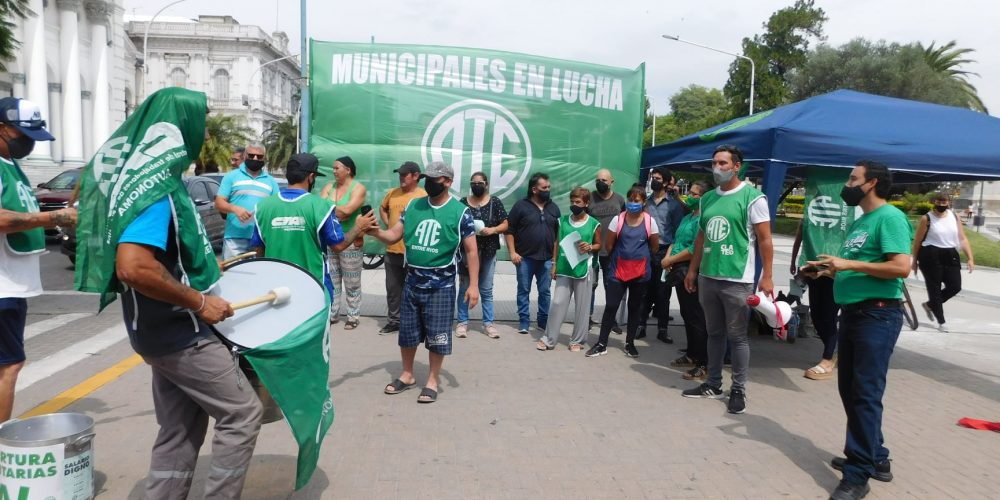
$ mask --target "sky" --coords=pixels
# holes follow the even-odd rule
[[[388,43],[444,45],[509,51],[628,68],[646,63],[646,90],[657,115],[669,112],[668,98],[691,83],[721,89],[728,77],[728,68],[733,57],[662,38],[665,33],[732,53],[739,53],[742,39],[764,32],[762,25],[774,11],[792,5],[795,0],[718,0],[711,2],[664,0],[500,0],[489,8],[486,3],[464,0],[369,0],[365,1],[315,0],[308,3],[308,35],[317,40]],[[816,0],[816,4],[827,12],[826,43],[836,47],[857,37],[903,43],[921,41],[926,45],[956,40],[959,47],[977,49],[968,57],[978,62],[962,68],[980,74],[970,79],[993,116],[1000,116],[1000,4],[994,0],[950,0],[946,2],[914,2],[910,0]],[[300,33],[299,3],[292,0],[188,0],[168,8],[162,15],[196,18],[200,14],[232,15],[242,24],[259,25],[266,31],[283,30],[291,37],[290,50],[298,52]],[[150,16],[172,0],[125,0],[126,13]]]

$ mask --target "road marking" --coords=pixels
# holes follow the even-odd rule
[[[92,296],[96,297],[99,295],[93,292],[86,292],[71,290],[55,290],[51,291],[44,291],[41,296]]]
[[[79,400],[107,384],[119,378],[133,368],[143,363],[143,359],[138,355],[133,355],[94,375],[73,387],[59,394],[52,399],[41,404],[21,415],[17,418],[26,418],[58,412],[66,407]]]
[[[36,336],[65,325],[82,318],[93,316],[89,313],[68,313],[27,325],[24,332],[24,339],[25,341]]]
[[[117,325],[107,329],[100,333],[82,340],[38,361],[29,363],[22,370],[17,378],[16,392],[22,391],[33,384],[57,373],[90,356],[99,352],[127,338],[123,325]]]

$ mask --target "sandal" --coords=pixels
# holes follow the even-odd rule
[[[424,387],[421,391],[417,401],[419,403],[431,403],[435,402],[438,394],[436,390]]]
[[[408,384],[401,381],[401,379],[397,378],[392,383],[388,384],[384,390],[385,394],[393,395],[398,394],[414,387],[416,383],[416,381]]]
[[[359,320],[348,320],[345,322],[344,329],[347,330],[351,330],[356,329],[359,325],[360,324]]]
[[[536,345],[536,349],[540,351],[554,350],[554,346],[550,347],[543,342],[543,341],[539,340]]]
[[[581,344],[570,344],[568,349],[572,352],[578,352],[584,350],[585,345]]]
[[[814,380],[824,380],[832,378],[834,374],[835,367],[828,369],[825,368],[819,364],[805,371],[804,376],[806,378]]]

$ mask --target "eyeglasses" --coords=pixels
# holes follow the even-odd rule
[[[248,159],[264,159],[265,157],[265,155],[261,154],[248,154],[246,155]]]

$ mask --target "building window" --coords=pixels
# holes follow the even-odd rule
[[[229,97],[230,78],[228,73],[225,69],[220,69],[215,72],[213,77],[214,93],[215,99],[221,101],[227,101]]]
[[[171,73],[171,82],[173,86],[180,87],[186,87],[186,74],[183,69],[179,68],[174,68]]]

